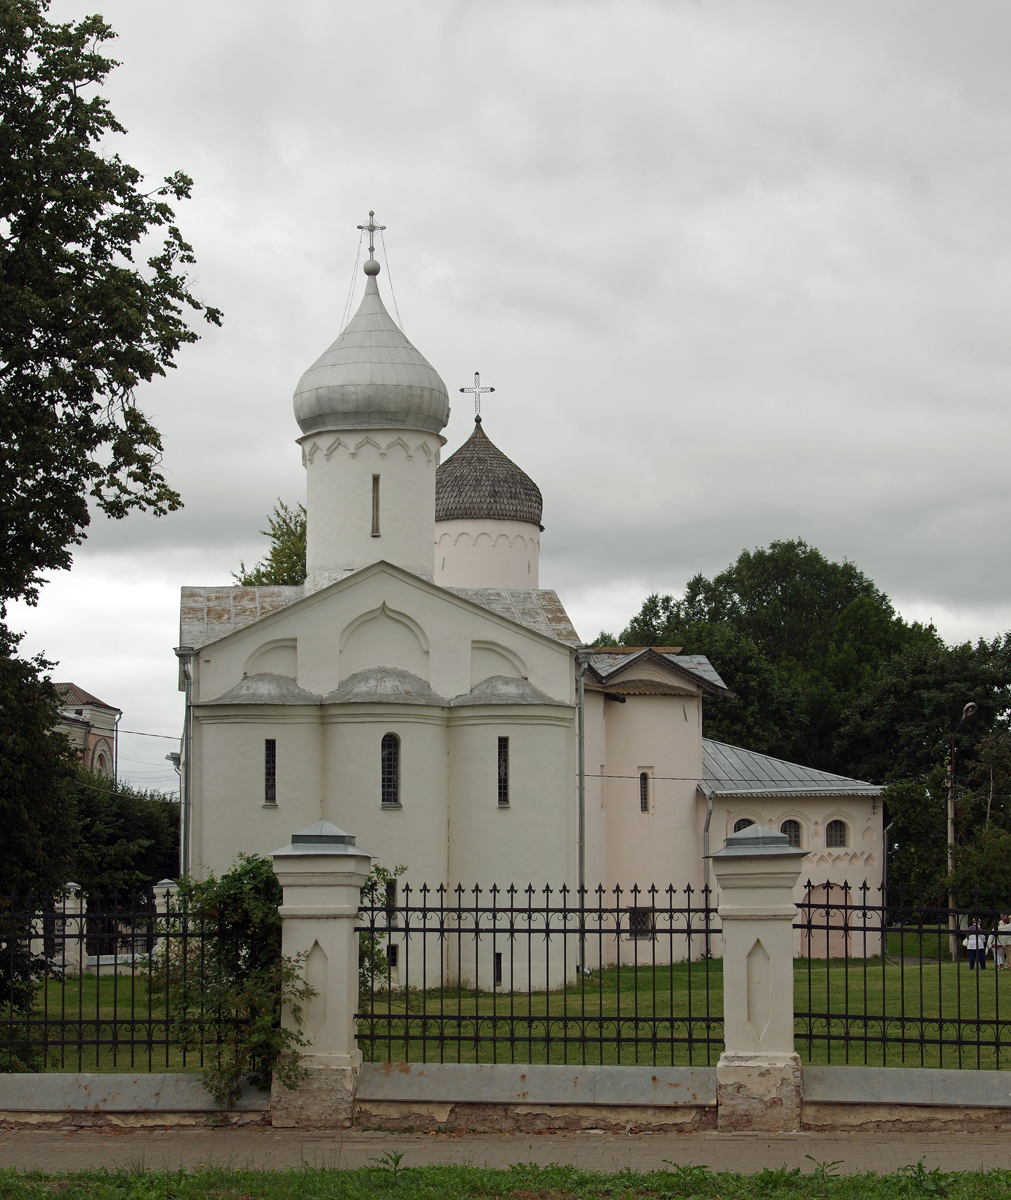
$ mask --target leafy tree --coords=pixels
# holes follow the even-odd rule
[[[885,824],[890,827],[888,838],[890,848],[888,873],[890,899],[896,903],[901,895],[907,903],[913,904],[921,888],[928,899],[936,896],[947,874],[947,784],[944,766],[937,766],[927,778],[900,780],[886,785],[883,796],[886,811]]]
[[[1011,697],[1011,634],[990,642],[966,643],[950,647],[937,643],[915,641],[881,664],[876,674],[863,685],[841,722],[838,738],[839,753],[852,775],[877,781],[923,778],[949,757],[952,732],[959,722],[965,702],[975,701],[979,712],[963,726],[956,743],[957,762],[969,763],[976,742],[988,731],[1007,731]]]
[[[385,915],[373,912],[364,914],[370,925],[370,929],[359,932],[359,995],[365,997],[389,990],[390,976],[390,965],[386,950],[388,938]],[[362,908],[387,907],[388,885],[406,872],[406,865],[397,865],[391,870],[375,862],[361,892]]]
[[[190,929],[203,934],[203,952],[183,970],[181,962],[168,961],[170,995],[176,1014],[175,1033],[189,1050],[205,1049],[204,1085],[221,1105],[234,1103],[244,1079],[265,1090],[275,1075],[287,1089],[295,1089],[305,1076],[298,1051],[308,1043],[301,1032],[304,1004],[317,994],[303,979],[304,956],[282,956],[282,921],[278,911],[283,892],[268,857],[240,854],[232,869],[217,879],[212,873],[205,881],[182,879],[176,904],[188,912]],[[285,1004],[293,1017],[294,1028],[282,1027],[281,1016]]]
[[[686,653],[707,653],[738,700],[710,706],[706,730],[730,742],[828,770],[846,773],[849,764],[837,747],[838,730],[844,714],[882,662],[908,644],[942,645],[933,629],[905,623],[882,592],[850,562],[834,563],[802,541],[773,542],[768,548],[742,552],[737,561],[710,581],[699,574],[689,581],[682,599],[652,594],[619,637],[623,645],[682,645]]]
[[[0,907],[6,895],[57,891],[71,876],[79,831],[73,794],[77,775],[76,759],[66,738],[55,729],[59,714],[59,701],[54,687],[45,673],[51,665],[39,656],[27,661],[15,656],[16,639],[0,626],[0,780]]]
[[[272,541],[267,556],[248,571],[244,562],[240,563],[240,571],[232,576],[242,586],[298,586],[305,582],[306,574],[306,540],[307,518],[306,508],[300,503],[292,510],[279,498],[272,514],[268,518],[269,530],[260,532]]]
[[[186,308],[219,325],[222,314],[196,297],[186,271],[194,262],[192,248],[182,237],[168,201],[189,198],[193,181],[178,171],[150,191],[141,191],[142,174],[108,149],[110,136],[125,132],[100,91],[115,62],[102,51],[115,34],[99,15],[61,24],[47,20],[48,0],[0,0],[0,157],[5,165],[0,177],[0,463],[0,541],[0,617],[11,597],[36,602],[44,571],[70,567],[72,546],[81,542],[89,522],[88,500],[113,519],[139,508],[161,516],[182,503],[159,469],[162,446],[159,432],[134,401],[137,384],[165,374],[181,345],[198,340],[183,316]],[[142,269],[133,258],[159,230],[165,231],[161,246],[153,245]]]
[[[145,890],[162,879],[177,877],[179,867],[180,805],[176,798],[159,793],[142,790],[81,770],[74,788],[79,834],[72,877],[90,895]]]

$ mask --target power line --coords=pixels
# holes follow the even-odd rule
[[[165,735],[141,731],[135,731],[120,729],[119,733],[160,738],[176,741],[181,741],[180,735]]]

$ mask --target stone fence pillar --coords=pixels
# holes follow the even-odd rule
[[[81,975],[86,960],[85,945],[85,905],[84,896],[80,885],[74,882],[69,882],[64,885],[65,897],[63,907],[61,929],[62,960],[59,964],[66,974]]]
[[[352,1123],[354,1099],[362,1058],[356,1046],[354,1016],[358,999],[358,938],[355,932],[361,891],[371,868],[371,855],[355,847],[355,838],[324,820],[292,835],[291,844],[273,853],[274,870],[283,888],[283,902],[279,911],[283,920],[282,953],[287,956],[305,954],[305,978],[318,994],[305,1006],[303,1034],[311,1043],[300,1053],[310,1076],[296,1091],[288,1090],[275,1078],[271,1094],[272,1120],[275,1127],[348,1127]],[[281,1019],[290,1028],[292,1016],[286,1009]]]
[[[724,848],[711,856],[719,893],[719,914],[723,927],[724,1051],[717,1063],[718,1126],[721,1131],[796,1131],[801,1125],[801,1070],[799,1056],[794,1052],[793,925],[797,911],[792,897],[805,851],[790,847],[788,836],[755,824],[726,838]]]

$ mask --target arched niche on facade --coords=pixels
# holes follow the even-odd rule
[[[413,618],[388,606],[384,603],[377,608],[362,614],[350,622],[340,634],[339,676],[342,681],[358,671],[386,663],[393,663],[428,682],[430,678],[428,639],[423,629]]]

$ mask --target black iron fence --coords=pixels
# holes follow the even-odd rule
[[[209,976],[222,957],[207,953],[219,931],[190,916],[184,904],[176,905],[167,894],[150,892],[89,898],[86,903],[76,894],[53,897],[9,897],[0,903],[0,1071],[51,1070],[96,1071],[182,1069],[200,1067],[230,1051],[239,1015],[207,1008],[204,998],[214,981]]]
[[[795,951],[803,961],[795,963],[795,1043],[802,1058],[813,1063],[989,1069],[1007,1069],[1011,1061],[1011,923],[995,896],[942,892],[891,893],[895,902],[887,903],[879,888],[807,883],[795,926]]]
[[[359,915],[360,1009],[356,1015],[358,1046],[369,1061],[690,1065],[715,1064],[723,1045],[722,970],[711,955],[720,951],[719,922],[706,890],[617,888],[579,895],[565,887],[404,888],[364,897]]]

